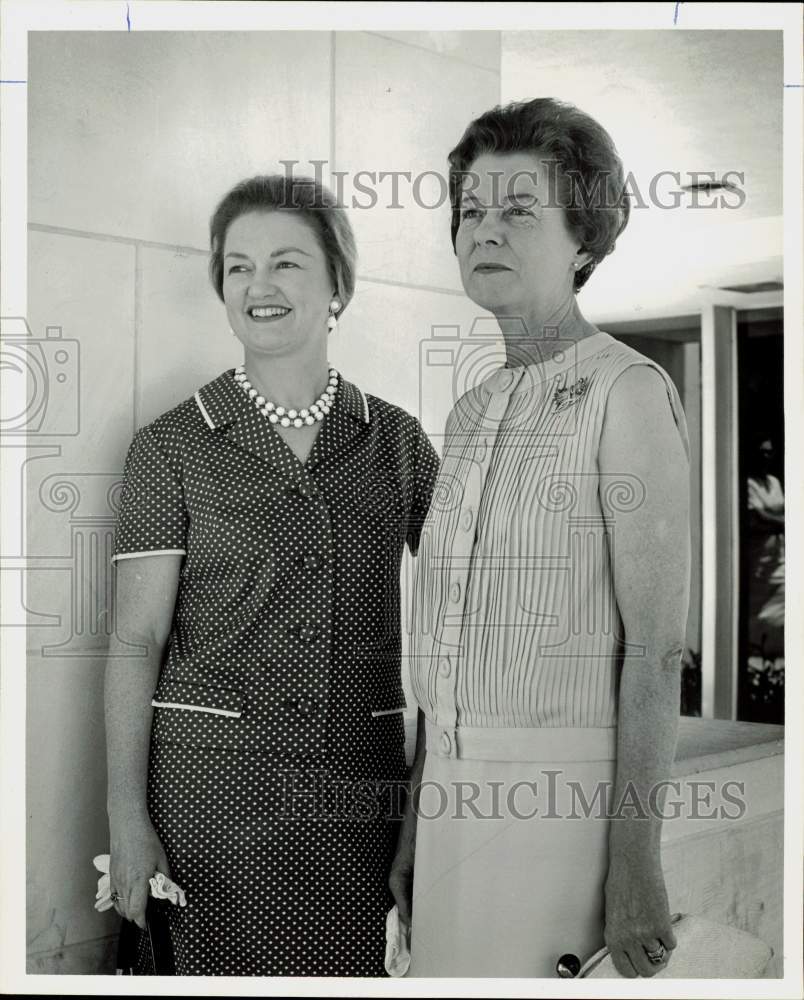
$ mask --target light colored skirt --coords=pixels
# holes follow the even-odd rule
[[[555,977],[557,959],[569,951],[584,960],[603,945],[605,876],[607,872],[609,821],[606,817],[606,792],[611,793],[615,774],[616,729],[489,730],[461,729],[448,734],[428,722],[426,759],[418,817],[414,874],[410,977]]]

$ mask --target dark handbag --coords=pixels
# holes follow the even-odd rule
[[[146,926],[144,930],[132,921],[122,920],[118,944],[116,975],[150,976],[156,975],[169,976],[177,975],[169,927],[168,911],[172,904],[167,900],[158,900],[151,897],[148,901],[146,911]]]

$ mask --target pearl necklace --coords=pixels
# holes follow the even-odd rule
[[[261,396],[248,380],[244,364],[235,368],[234,380],[254,402],[260,412],[273,424],[279,423],[282,427],[299,427],[312,425],[317,421],[322,421],[330,411],[339,384],[339,372],[330,366],[328,386],[319,398],[307,408],[299,409],[286,409],[277,405]]]

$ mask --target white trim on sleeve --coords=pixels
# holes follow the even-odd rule
[[[400,713],[404,713],[406,709],[403,707],[398,708],[382,710],[375,710],[370,713],[373,718],[384,716]]]
[[[113,563],[119,560],[141,558],[149,556],[178,554],[179,555],[186,555],[186,549],[168,549],[164,550],[151,550],[129,553],[120,553],[111,557],[111,562]]]

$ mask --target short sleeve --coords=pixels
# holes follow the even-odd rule
[[[412,555],[417,553],[423,525],[429,509],[438,473],[440,461],[438,454],[417,420],[416,425],[418,433],[417,449],[411,507],[408,517],[407,542]]]
[[[187,514],[181,477],[149,427],[145,427],[136,434],[126,458],[122,492],[112,561],[148,555],[186,553]]]

